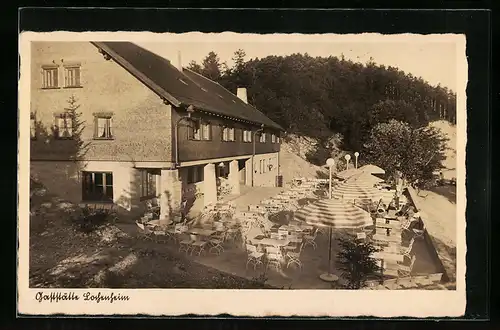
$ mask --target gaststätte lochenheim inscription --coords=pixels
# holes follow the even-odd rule
[[[42,292],[36,292],[35,298],[39,303],[46,302],[53,303],[73,301],[77,301],[81,300],[86,301],[97,303],[104,302],[112,303],[116,301],[126,301],[131,300],[129,296],[118,293],[116,294],[113,292],[106,294],[99,292],[95,293],[91,292],[86,292],[82,294],[77,293],[73,292],[52,292],[48,293]]]

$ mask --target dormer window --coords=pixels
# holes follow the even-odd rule
[[[72,118],[69,113],[65,112],[61,113],[57,113],[53,116],[55,116],[55,130],[54,128],[55,137],[59,139],[72,139],[73,137],[73,122]]]
[[[271,141],[272,143],[276,143],[276,136],[277,135],[273,134],[271,136]]]
[[[108,140],[114,138],[114,134],[112,126],[112,119],[113,113],[109,112],[102,112],[100,113],[94,113],[94,139],[99,139]]]
[[[260,141],[261,143],[265,143],[266,141],[266,133],[261,133],[260,136]]]

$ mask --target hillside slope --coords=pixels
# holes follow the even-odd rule
[[[457,135],[456,126],[449,123],[448,121],[441,120],[439,121],[435,121],[430,123],[429,125],[436,128],[440,129],[446,136],[449,140],[447,143],[448,150],[446,152],[446,159],[443,163],[446,169],[442,171],[446,179],[451,179],[452,177],[456,177],[457,159],[456,155],[457,149]]]
[[[456,196],[456,187],[448,185],[435,187],[430,191],[423,191],[415,197],[422,209],[420,211],[426,225],[428,232],[433,239],[436,248],[452,282],[455,281],[456,271],[457,219]],[[457,160],[456,156],[457,146],[456,126],[452,125],[445,121],[437,121],[430,124],[432,126],[441,129],[449,140],[447,143],[446,160],[442,163],[447,169],[442,171],[446,179],[450,179],[456,176]]]
[[[280,174],[283,175],[283,180],[285,184],[289,182],[294,178],[299,177],[312,178],[316,178],[323,175],[326,175],[327,171],[325,168],[312,164],[305,159],[305,155],[313,148],[315,142],[299,137],[294,136],[287,140],[289,141],[284,141],[281,146],[280,155]]]

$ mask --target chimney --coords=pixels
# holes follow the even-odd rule
[[[177,54],[177,69],[182,72],[182,64],[181,51],[178,51]]]
[[[243,102],[248,104],[247,96],[247,92],[246,88],[237,88],[237,97],[243,101]]]

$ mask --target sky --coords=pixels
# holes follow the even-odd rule
[[[396,67],[417,77],[421,77],[432,85],[440,84],[454,91],[457,91],[457,54],[465,56],[465,47],[462,51],[454,38],[420,36],[395,38],[390,36],[367,37],[364,35],[346,38],[345,36],[332,35],[328,38],[321,35],[312,36],[302,35],[244,35],[232,34],[232,38],[225,38],[219,34],[201,34],[197,37],[187,37],[164,38],[166,41],[159,41],[135,42],[141,46],[168,59],[174,64],[178,64],[178,54],[180,50],[182,66],[186,66],[193,60],[199,63],[211,51],[217,52],[221,62],[227,62],[231,67],[233,52],[240,48],[245,51],[247,60],[254,58],[261,58],[271,55],[289,55],[295,53],[307,53],[311,56],[335,56],[340,57],[342,53],[346,58],[356,62],[366,63],[371,57],[376,64]]]

